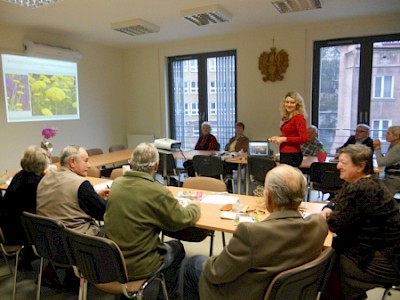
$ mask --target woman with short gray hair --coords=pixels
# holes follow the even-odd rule
[[[48,166],[48,157],[45,150],[37,146],[30,146],[25,151],[20,163],[22,170],[13,177],[9,186],[8,187],[3,199],[0,204],[0,225],[4,235],[7,244],[14,245],[26,245],[27,243],[26,237],[20,221],[20,216],[23,211],[34,213],[36,213],[36,193],[37,187],[44,174],[44,173]],[[31,269],[32,267],[28,258],[27,260],[23,259],[22,262],[21,267]]]

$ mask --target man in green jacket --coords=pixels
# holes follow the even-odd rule
[[[153,144],[143,143],[134,148],[131,158],[131,170],[115,180],[112,185],[104,218],[106,236],[118,244],[124,255],[127,265],[129,280],[145,279],[158,272],[164,273],[168,292],[170,299],[179,299],[178,287],[179,269],[185,254],[183,245],[178,241],[171,241],[164,243],[159,239],[160,231],[164,230],[174,232],[191,226],[200,218],[200,208],[198,202],[193,202],[184,208],[178,202],[167,188],[161,185],[152,178],[158,168],[159,160],[159,153]]]

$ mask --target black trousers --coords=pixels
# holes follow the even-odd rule
[[[301,164],[303,160],[303,156],[302,152],[298,152],[300,153],[280,153],[280,163],[285,164],[287,164],[298,168]]]

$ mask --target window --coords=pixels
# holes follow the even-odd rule
[[[196,81],[191,81],[191,85],[190,92],[192,94],[197,94],[198,92],[198,82]]]
[[[198,71],[197,60],[190,60],[190,72],[196,72]]]
[[[189,114],[189,104],[188,103],[184,103],[184,114],[187,115]]]
[[[193,149],[199,136],[201,122],[207,121],[211,123],[212,127],[212,132],[216,137],[220,145],[224,146],[234,134],[237,108],[236,99],[236,51],[224,51],[220,52],[187,55],[179,57],[171,57],[168,61],[169,95],[169,119],[170,137],[180,141],[182,149]],[[185,95],[186,86],[185,82],[188,82],[189,93]],[[183,72],[186,64],[189,68],[189,72]]]
[[[188,85],[189,85],[188,81],[184,81],[184,93],[187,94],[189,93],[189,90]]]
[[[211,115],[215,115],[217,113],[216,104],[217,103],[214,102],[210,103],[210,113]]]
[[[393,98],[393,76],[375,76],[374,85],[374,98]]]
[[[191,114],[193,115],[197,115],[199,114],[199,110],[198,105],[197,103],[192,103],[191,106]]]
[[[184,61],[183,64],[183,72],[188,72],[188,63],[189,65],[188,61]]]
[[[215,94],[216,92],[216,83],[213,79],[211,82],[210,80],[210,84],[209,91],[210,93]]]
[[[372,139],[379,139],[383,141],[385,140],[385,135],[387,130],[391,125],[392,124],[391,120],[385,119],[374,119],[372,122],[371,130],[371,134],[370,134]]]
[[[371,126],[371,137],[384,138],[386,127],[391,123],[400,125],[400,33],[391,35],[373,36],[314,42],[314,50],[312,100],[312,124],[319,128],[319,139],[331,155],[347,140],[358,123],[364,123]],[[382,99],[390,99],[390,101],[382,101]]]

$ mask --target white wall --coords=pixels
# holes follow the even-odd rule
[[[168,104],[166,79],[167,57],[188,54],[235,49],[237,50],[237,74],[238,120],[244,122],[246,126],[246,134],[251,139],[264,139],[272,135],[279,134],[279,116],[278,109],[279,103],[284,94],[291,90],[298,90],[304,97],[309,115],[311,114],[310,107],[312,82],[312,58],[313,41],[345,37],[384,34],[400,32],[399,14],[377,17],[352,19],[287,27],[266,28],[262,30],[237,34],[167,43],[127,50],[125,51],[126,73],[126,90],[129,96],[127,100],[127,109],[133,117],[127,119],[127,128],[130,133],[143,134],[154,134],[160,136],[166,135],[168,131],[166,125]],[[264,82],[258,69],[258,57],[264,51],[269,52],[272,44],[274,38],[277,50],[284,49],[289,55],[289,67],[284,75],[285,80],[277,82]]]
[[[107,152],[110,144],[127,143],[126,131],[124,85],[123,80],[123,52],[117,49],[70,39],[63,37],[29,30],[3,24],[0,27],[0,53],[23,54],[23,42],[25,38],[35,41],[74,48],[82,52],[82,58],[78,65],[78,75],[80,106],[80,120],[41,122],[7,123],[3,90],[3,82],[0,83],[0,139],[1,143],[0,154],[0,174],[7,170],[18,170],[20,157],[27,146],[35,144],[39,145],[42,139],[41,130],[46,126],[56,127],[60,130],[52,141],[55,147],[54,154],[58,155],[64,146],[71,144],[77,144],[88,147],[99,147]]]

